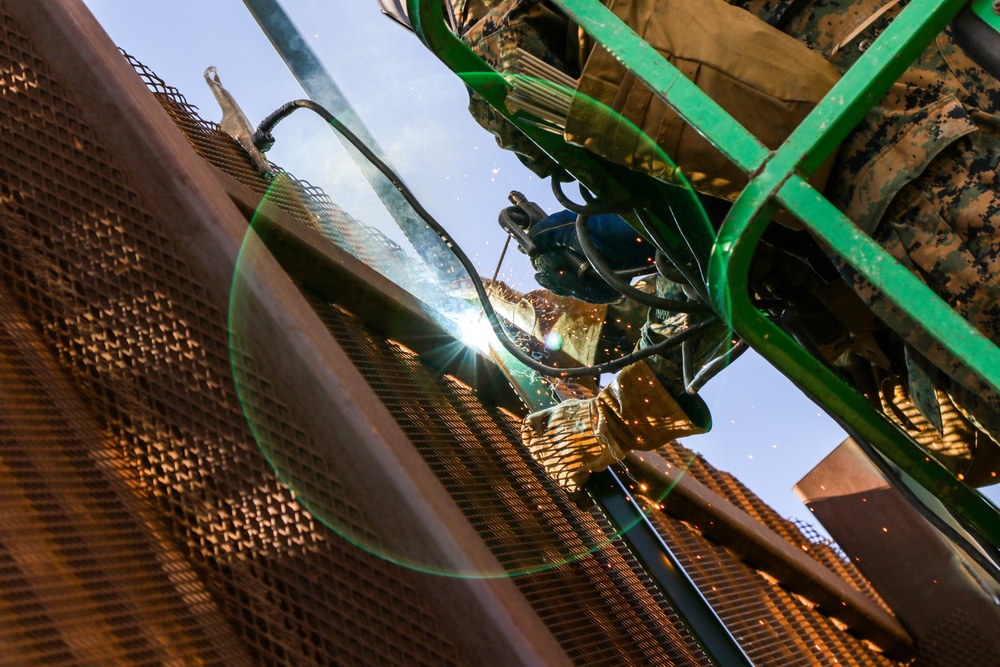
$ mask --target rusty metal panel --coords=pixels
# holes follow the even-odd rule
[[[51,59],[81,59],[79,43],[44,52],[22,26],[40,6],[0,3],[0,112],[6,127],[0,138],[0,280],[5,288],[2,360],[20,359],[18,382],[5,382],[4,425],[0,467],[4,475],[1,519],[6,557],[0,573],[5,661],[14,664],[49,659],[67,664],[123,661],[246,664],[248,655],[267,664],[460,664],[468,662],[441,626],[439,615],[410,574],[356,550],[318,526],[275,475],[255,444],[231,384],[225,312],[229,284],[213,285],[193,263],[174,209],[155,204],[159,185],[124,166],[113,142],[130,134],[85,106],[99,102],[99,91],[81,92],[53,72]],[[121,56],[111,49],[88,55],[94,66]],[[278,416],[284,411],[282,396],[264,394]],[[53,26],[34,23],[32,36]]]
[[[0,287],[0,422],[0,648],[0,661],[6,664],[167,663],[173,660],[234,664],[251,660],[183,549],[177,547],[154,504],[134,492],[137,481],[128,460],[108,435],[6,287]]]
[[[918,665],[950,666],[995,664],[1000,648],[997,631],[1000,626],[1000,586],[959,551],[892,486],[852,440],[847,439],[794,487],[814,514],[830,532],[860,570],[893,608],[913,638]]]

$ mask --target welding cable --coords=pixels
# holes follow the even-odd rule
[[[654,245],[657,249],[654,263],[658,272],[669,280],[679,284],[690,284],[690,280],[685,275],[670,264],[677,261],[676,254],[670,260],[659,247],[670,247],[651,223],[645,212],[647,204],[641,200],[635,199],[623,201],[619,203],[605,206],[597,206],[597,199],[582,183],[578,183],[578,188],[587,205],[575,204],[566,198],[561,189],[561,185],[555,182],[557,178],[562,182],[569,182],[570,178],[564,170],[559,170],[553,178],[553,192],[562,203],[574,206],[566,210],[586,215],[599,215],[605,212],[610,211],[620,215],[631,212],[640,218],[640,223],[649,238],[654,240]],[[636,277],[627,275],[625,271],[615,269],[615,274],[623,278]],[[650,234],[647,227],[651,228],[656,234]]]
[[[324,107],[310,100],[301,99],[288,102],[265,118],[258,127],[253,137],[253,144],[263,151],[273,146],[274,139],[271,133],[277,124],[296,110],[302,108],[308,109],[316,113],[341,135],[387,178],[413,209],[442,240],[459,261],[467,272],[483,308],[485,314],[500,343],[510,354],[527,367],[543,375],[567,378],[572,377],[592,376],[615,372],[638,361],[663,352],[684,342],[716,323],[715,319],[709,318],[672,335],[659,342],[614,360],[595,365],[567,368],[554,367],[540,363],[509,339],[506,329],[494,310],[487,291],[475,266],[450,235],[421,204],[393,170],[377,156],[348,128]]]
[[[704,280],[699,280],[698,276],[693,270],[668,243],[644,209],[637,207],[634,212],[645,234],[661,252],[666,259],[684,278],[683,282],[692,288],[704,301],[709,302]],[[690,249],[690,245],[682,234],[683,239]]]
[[[681,344],[715,323],[715,319],[709,318],[655,344],[603,364],[565,369],[542,365],[510,341],[503,326],[493,308],[488,295],[475,267],[446,231],[422,206],[391,169],[376,156],[346,127],[323,107],[309,100],[297,100],[285,104],[262,121],[253,138],[255,144],[262,151],[275,143],[270,131],[282,120],[298,108],[312,109],[343,136],[391,182],[418,214],[442,239],[467,271],[487,317],[501,344],[517,359],[527,367],[542,374],[563,377],[578,377],[614,372],[635,362]],[[838,419],[841,424],[894,487],[903,495],[918,512],[996,580],[1000,582],[1000,569],[994,561],[981,553],[953,528],[922,503],[906,485],[895,470],[867,441]],[[969,527],[977,542],[992,547],[985,550],[995,555],[998,549]]]
[[[657,267],[661,274],[674,282],[691,285],[707,304],[707,293],[703,286],[704,281],[697,281],[694,274],[660,234],[645,211],[647,204],[639,199],[631,199],[609,204],[598,204],[593,196],[580,184],[580,191],[587,204],[579,204],[569,199],[562,190],[562,184],[572,180],[564,170],[557,170],[551,177],[552,192],[561,205],[568,210],[579,215],[595,216],[605,214],[620,214],[632,212],[639,218],[642,229],[666,260],[657,262]],[[666,261],[675,265],[677,271],[669,271],[666,266]],[[681,235],[688,247],[689,252],[693,252],[690,243],[681,231]],[[618,290],[630,297],[636,296],[627,290]],[[621,271],[614,271],[618,276],[624,277]],[[640,299],[645,305],[650,305]],[[612,285],[617,289],[619,285]]]
[[[647,205],[642,199],[630,199],[608,204],[599,204],[585,195],[585,199],[589,199],[588,204],[580,204],[571,200],[562,190],[562,183],[567,183],[573,181],[564,170],[557,170],[550,178],[551,186],[553,194],[559,203],[568,210],[574,213],[592,216],[606,214],[612,214],[630,211],[635,208],[642,208]],[[581,193],[585,192],[581,185]]]
[[[655,266],[659,274],[676,283],[681,284],[687,284],[687,280],[683,275],[667,258],[661,250],[657,249],[655,257]]]
[[[576,222],[576,233],[585,256],[598,275],[614,289],[637,302],[651,307],[675,312],[690,313],[713,313],[712,309],[707,304],[694,301],[680,301],[667,299],[644,292],[632,286],[627,280],[623,279],[607,265],[602,255],[593,242],[587,223],[589,216],[582,214],[578,214]]]

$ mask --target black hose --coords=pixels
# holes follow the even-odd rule
[[[562,206],[573,213],[588,215],[592,216],[606,214],[613,214],[630,211],[636,208],[644,207],[646,203],[639,199],[631,199],[609,204],[598,204],[592,203],[580,204],[573,201],[562,191],[561,183],[571,182],[565,172],[558,171],[550,177],[551,186],[553,194]]]
[[[283,105],[266,117],[259,125],[252,138],[252,143],[262,152],[267,152],[273,145],[275,140],[271,132],[278,123],[299,108],[311,108],[304,103],[309,102],[315,104],[307,100],[294,100]],[[322,107],[315,105],[324,111],[321,113],[316,109],[312,109],[322,116],[329,113]]]
[[[679,256],[672,249],[655,227],[644,210],[647,205],[642,199],[631,199],[604,205],[596,204],[593,196],[588,194],[581,183],[580,190],[587,204],[579,204],[569,199],[562,190],[562,184],[571,180],[565,171],[559,170],[550,177],[553,194],[562,206],[572,212],[588,216],[634,212],[640,220],[643,230],[664,255],[677,269],[684,278],[678,280],[670,276],[673,274],[660,269],[661,274],[675,282],[681,282],[691,285],[706,304],[709,303],[707,292],[704,288],[704,279],[699,281]],[[678,230],[688,247],[689,252],[693,252],[689,242],[678,226]],[[635,298],[635,294],[621,289],[627,295]],[[645,301],[638,300],[649,306]],[[659,261],[656,266],[661,267]]]
[[[569,368],[559,368],[541,364],[510,340],[490,301],[489,296],[475,266],[448,233],[421,204],[390,167],[374,154],[356,135],[325,108],[310,100],[301,99],[287,103],[264,119],[254,134],[253,141],[263,144],[274,141],[271,132],[278,123],[297,109],[302,108],[314,111],[347,140],[388,179],[413,209],[441,238],[467,272],[490,324],[504,348],[522,364],[543,375],[562,377],[592,376],[615,372],[638,361],[663,352],[694,336],[715,322],[711,319],[693,325],[657,343],[614,360],[600,364]]]
[[[587,223],[589,217],[579,213],[576,223],[576,232],[585,256],[599,276],[614,289],[637,302],[651,307],[675,312],[692,313],[713,313],[712,309],[706,304],[693,301],[681,301],[671,300],[647,293],[632,287],[630,283],[619,276],[606,264],[603,257],[592,241]]]
[[[643,277],[655,275],[659,269],[655,264],[651,264],[635,267],[636,268],[615,270],[614,273],[618,276],[625,279],[630,279],[639,277]]]
[[[714,318],[709,318],[657,343],[612,361],[597,365],[563,369],[540,364],[510,341],[502,324],[494,311],[488,295],[475,267],[446,231],[422,206],[391,169],[375,155],[345,126],[323,107],[309,100],[295,100],[284,105],[270,115],[260,124],[253,138],[255,145],[274,141],[270,134],[276,124],[299,108],[307,108],[317,113],[337,131],[341,134],[392,183],[414,210],[442,239],[467,271],[486,315],[501,344],[524,365],[542,374],[563,377],[580,377],[614,372],[635,362],[681,344],[715,323]],[[926,519],[996,580],[1000,582],[1000,568],[921,502],[900,479],[894,470],[869,443],[857,435],[850,426],[840,423],[890,482],[910,503]],[[988,552],[997,553],[997,547],[985,540]],[[980,543],[984,541],[977,531],[967,527]],[[817,358],[823,360],[823,356],[814,354]]]
[[[634,212],[639,221],[643,231],[666,258],[684,278],[684,282],[697,292],[700,297],[707,303],[709,303],[707,291],[704,286],[704,280],[701,280],[674,250],[662,235],[644,210],[637,207]]]
[[[658,248],[655,257],[655,265],[658,273],[673,282],[684,285],[688,284],[686,279],[682,273],[669,261],[664,253]]]
[[[714,358],[705,365],[694,375],[693,379],[689,382],[685,379],[685,389],[688,393],[693,395],[698,393],[705,384],[719,373],[730,365],[749,349],[749,345],[743,340],[739,340],[729,351]]]

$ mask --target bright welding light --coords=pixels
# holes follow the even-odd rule
[[[483,354],[488,354],[496,338],[494,331],[483,313],[469,310],[461,313],[456,318],[460,342]]]
[[[554,331],[550,331],[545,338],[545,348],[551,350],[555,350],[557,351],[561,349],[563,345],[563,337],[558,333]]]

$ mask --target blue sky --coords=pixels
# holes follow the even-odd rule
[[[282,4],[313,47],[406,182],[477,263],[482,275],[492,275],[505,238],[495,222],[510,190],[518,189],[550,211],[557,209],[546,184],[535,177],[473,122],[466,109],[467,96],[459,80],[444,68],[411,35],[380,15],[375,0],[283,0]],[[137,2],[133,0],[84,0],[114,41],[183,93],[209,121],[222,115],[201,75],[208,66],[216,66],[224,85],[231,91],[254,124],[285,102],[304,95],[240,0]],[[711,433],[684,442],[718,467],[733,473],[786,517],[806,518],[807,512],[791,491],[791,486],[845,438],[842,429],[755,354],[747,354],[702,390],[712,409],[715,425]],[[290,172],[323,187],[337,203],[355,217],[402,241],[395,227],[328,129],[315,116],[300,113],[283,122],[275,133],[277,144],[268,157]],[[530,268],[519,256],[507,261],[502,276],[521,290],[534,289]]]

